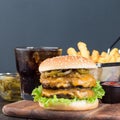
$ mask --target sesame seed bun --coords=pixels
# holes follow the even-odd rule
[[[97,68],[96,64],[91,60],[80,56],[71,56],[65,55],[67,56],[59,56],[51,58],[49,58],[45,60],[41,63],[39,67],[39,71],[42,72],[51,70],[62,69],[72,69],[87,68],[85,69]]]

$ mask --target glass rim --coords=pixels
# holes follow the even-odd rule
[[[13,73],[7,72],[5,73],[0,73],[0,76],[15,76],[19,74],[17,73]]]
[[[62,48],[58,47],[54,47],[40,46],[41,47],[31,46],[28,47],[26,46],[21,47],[23,46],[20,47],[15,47],[14,50],[26,50],[24,51],[28,50],[32,50],[30,51],[34,50],[32,51],[37,50],[46,50],[50,51],[48,50],[55,51],[57,50],[58,52],[60,50],[61,52]]]

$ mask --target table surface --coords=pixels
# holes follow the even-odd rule
[[[10,117],[3,114],[2,112],[2,108],[4,105],[11,103],[11,102],[8,102],[4,100],[2,98],[0,98],[0,120],[31,120],[31,119],[27,119],[27,118],[16,118],[16,117]],[[32,119],[33,120],[33,119]]]
[[[103,109],[102,109],[99,111],[98,109],[95,115],[97,114],[97,116],[101,117],[99,118],[103,118],[106,117],[104,115],[106,115],[108,115],[107,119],[108,117],[109,119],[110,120],[112,119],[113,120],[112,118],[113,117],[117,120],[120,118],[120,111],[119,107],[120,109],[120,104],[101,104],[101,106],[104,106],[105,110]],[[2,112],[2,110],[3,106],[8,104],[12,102],[9,102],[5,101],[0,98],[0,120],[34,120],[36,119],[24,118],[12,117],[4,115]],[[95,116],[93,116],[92,119],[93,120]],[[103,108],[104,107],[99,107],[99,108]],[[102,113],[105,112],[104,114]]]

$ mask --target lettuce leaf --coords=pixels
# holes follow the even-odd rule
[[[55,95],[52,97],[51,98],[43,97],[42,97],[41,93],[42,95],[42,86],[38,86],[40,87],[34,89],[32,92],[32,96],[34,97],[34,101],[36,102],[40,102],[43,103],[45,107],[49,106],[51,104],[60,104],[64,103],[69,104],[72,102],[76,101],[80,101],[80,99],[76,98],[72,99],[62,98],[57,98],[57,96]],[[93,90],[95,94],[94,97],[89,98],[85,99],[81,99],[83,100],[87,100],[86,101],[91,103],[95,101],[97,99],[102,99],[103,95],[104,97],[105,92],[101,85],[100,84],[99,80],[98,82],[97,80],[96,86],[91,89]]]
[[[100,81],[97,81],[96,84],[96,86],[91,89],[95,92],[95,97],[99,99],[103,99],[102,98],[105,94],[105,92],[101,85],[100,86]]]

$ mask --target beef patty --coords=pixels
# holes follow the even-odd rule
[[[55,94],[57,97],[68,98],[75,98],[75,97],[80,99],[93,97],[94,95],[94,91],[92,89],[88,88],[84,88],[80,89],[82,88],[77,88],[63,89],[54,90],[50,89],[45,89],[43,88],[42,92],[42,96],[49,97],[53,97]]]

